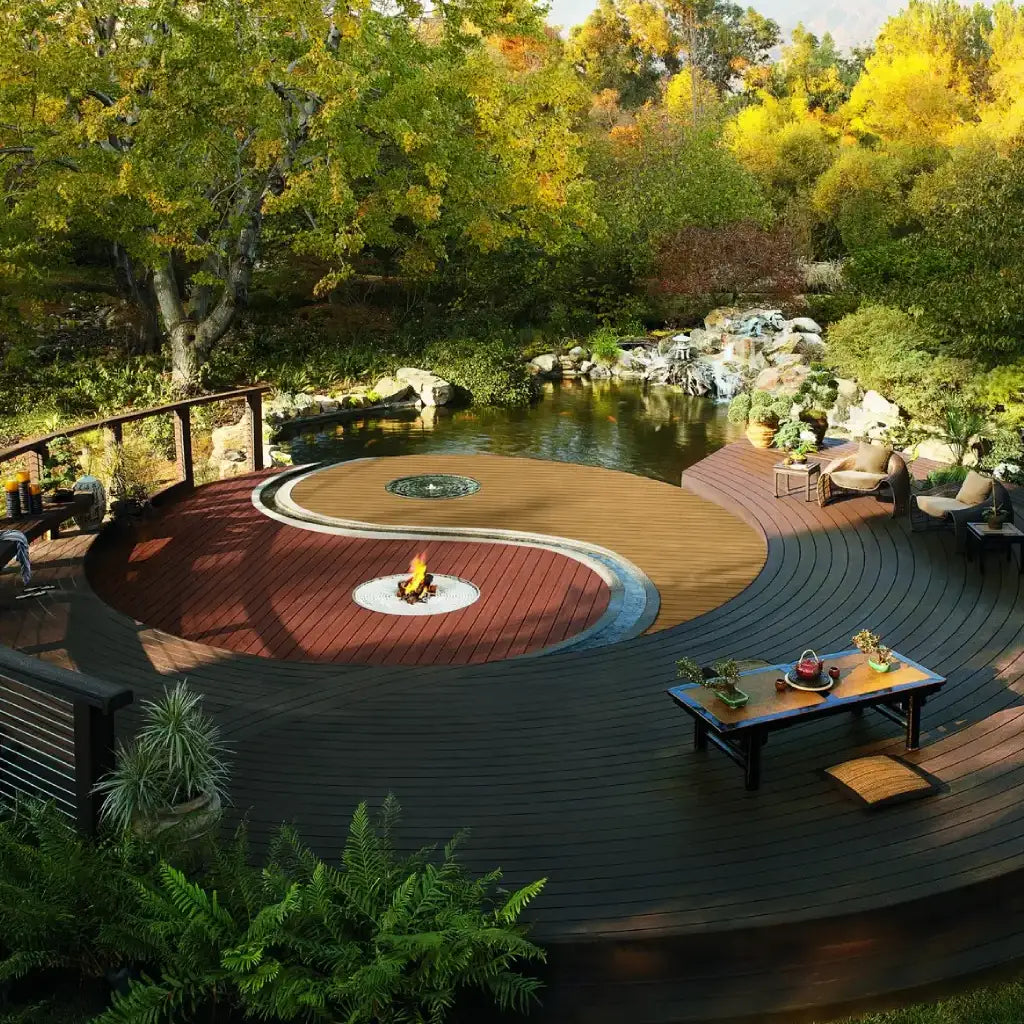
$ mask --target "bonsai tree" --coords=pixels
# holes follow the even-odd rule
[[[41,484],[46,491],[71,490],[82,474],[78,453],[69,437],[63,434],[49,442],[47,446],[47,454],[43,463],[44,470]]]
[[[714,662],[710,670],[713,674],[709,676],[705,674],[705,670],[693,659],[684,657],[677,660],[676,665],[678,678],[682,679],[731,696],[737,696],[741,693],[738,689],[739,670],[737,662],[732,659],[724,659]]]
[[[751,394],[741,393],[731,400],[728,413],[729,422],[740,424],[751,423],[774,427],[778,425],[780,421],[788,419],[792,403],[788,397],[782,396],[777,397],[766,391],[756,391]]]
[[[834,406],[838,398],[838,385],[834,375],[822,364],[816,363],[811,366],[811,371],[798,388],[794,401],[801,409],[801,415],[810,420],[818,420],[827,418],[828,410]]]
[[[878,635],[866,630],[862,630],[852,637],[853,644],[872,661],[880,665],[888,665],[893,661],[892,650],[883,644]]]
[[[189,828],[189,836],[203,834],[218,817],[228,775],[224,756],[226,749],[220,738],[219,729],[201,707],[201,697],[180,681],[158,701],[144,701],[145,723],[132,743],[118,746],[115,770],[97,784],[96,791],[105,794],[102,817],[121,831],[131,829],[142,836],[155,836],[180,824]]]
[[[801,443],[802,426],[798,420],[788,420],[781,424],[773,442],[775,447],[789,451],[794,451]]]
[[[984,520],[990,529],[1000,529],[1003,523],[1009,521],[1009,516],[1004,508],[997,501],[996,488],[992,485],[991,492],[991,503],[982,514]]]

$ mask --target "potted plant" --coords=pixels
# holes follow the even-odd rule
[[[213,719],[201,709],[201,697],[181,682],[157,701],[144,701],[145,722],[132,743],[118,747],[115,769],[96,785],[95,791],[104,794],[102,816],[120,830],[130,830],[143,839],[166,837],[183,844],[208,834],[219,821],[228,771],[224,758],[226,750]]]
[[[738,688],[739,671],[736,660],[726,659],[716,661],[709,670],[704,670],[695,660],[688,658],[681,658],[676,663],[678,678],[703,686],[713,691],[718,698],[729,707],[735,709],[742,707],[749,701],[749,695]]]
[[[78,454],[69,437],[63,435],[50,441],[47,446],[47,452],[43,462],[43,477],[41,482],[44,490],[52,494],[54,501],[60,503],[70,502],[74,497],[73,486],[82,474]]]
[[[751,395],[743,394],[737,396],[731,401],[728,414],[731,422],[747,424],[746,435],[751,444],[759,448],[769,448],[773,443],[780,420],[786,418],[792,403],[790,399],[785,397],[776,399],[769,392],[757,391]]]
[[[806,463],[808,455],[817,453],[818,449],[818,445],[813,441],[809,440],[803,440],[790,451],[789,456],[793,464],[801,464]]]
[[[799,417],[814,433],[816,442],[819,446],[823,443],[828,427],[828,410],[835,406],[838,396],[838,384],[831,372],[821,364],[812,364],[811,371],[800,386],[793,401],[800,407]]]
[[[1008,522],[1010,517],[1006,511],[1001,505],[997,504],[995,487],[993,484],[992,489],[992,501],[990,506],[981,514],[989,530],[1001,531],[1004,523]]]
[[[867,630],[862,630],[853,636],[852,641],[861,652],[867,655],[868,663],[872,669],[878,672],[885,672],[889,670],[893,661],[893,653],[891,649],[882,644],[880,638],[875,634]]]

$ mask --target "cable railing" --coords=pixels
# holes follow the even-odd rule
[[[72,672],[11,649],[0,646],[0,803],[15,803],[18,799],[33,798],[50,802],[86,834],[94,834],[98,825],[101,797],[93,791],[96,783],[115,766],[115,712],[133,702],[132,689],[76,672]]]
[[[96,783],[115,766],[115,713],[133,701],[132,689],[59,667],[0,645],[0,805],[24,798],[38,798],[52,803],[82,831],[92,835],[97,827],[102,799],[93,791]],[[177,479],[149,497],[158,500],[194,488],[191,411],[195,407],[224,401],[245,400],[245,445],[249,471],[263,469],[262,395],[270,388],[258,385],[126,412],[80,424],[0,450],[0,466],[17,458],[26,464],[31,481],[41,482],[50,444],[57,439],[105,430],[108,444],[122,445],[124,425],[167,414],[173,417]],[[44,504],[42,513],[0,519],[0,530],[17,530],[32,541],[47,532],[56,537],[62,523],[89,511],[93,497],[84,491],[69,502]],[[0,569],[14,556],[14,543],[0,540]]]

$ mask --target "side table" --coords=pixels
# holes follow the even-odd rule
[[[966,538],[966,556],[969,562],[976,550],[980,572],[984,576],[984,561],[986,551],[992,549],[997,551],[1005,550],[1007,561],[1012,559],[1012,546],[1018,545],[1018,571],[1024,575],[1024,533],[1011,523],[1006,523],[998,530],[992,530],[984,523],[969,523]]]
[[[808,461],[802,464],[795,464],[778,463],[774,465],[774,496],[777,498],[799,492],[800,486],[793,490],[790,486],[790,478],[794,477],[803,482],[806,502],[812,502],[817,483],[812,489],[812,483],[820,477],[821,469],[820,463]],[[780,476],[785,484],[785,491],[780,495],[779,486]]]

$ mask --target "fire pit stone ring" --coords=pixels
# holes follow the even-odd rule
[[[399,584],[408,579],[408,572],[371,579],[358,585],[352,592],[353,601],[362,607],[374,612],[402,616],[418,616],[444,614],[465,608],[476,602],[480,596],[479,588],[467,581],[450,575],[433,574],[432,583],[437,589],[427,600],[409,603],[398,597],[396,592]]]
[[[393,479],[384,486],[387,491],[398,496],[414,498],[455,498],[471,495],[480,489],[480,483],[473,478],[461,475],[436,473],[438,474],[420,474]]]

